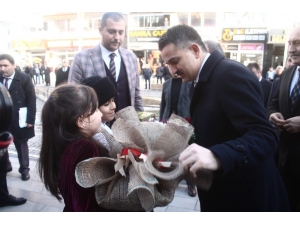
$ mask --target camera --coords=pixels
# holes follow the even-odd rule
[[[11,122],[13,113],[13,103],[10,95],[8,91],[5,86],[1,83],[0,84],[0,160],[5,153],[6,153],[8,145],[13,142],[13,136],[8,131],[9,126]]]

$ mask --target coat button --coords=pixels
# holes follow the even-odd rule
[[[248,162],[248,157],[246,155],[244,158],[244,163],[247,164]]]

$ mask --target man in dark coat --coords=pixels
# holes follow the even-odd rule
[[[61,84],[69,82],[68,81],[68,80],[70,68],[66,59],[63,59],[62,62],[62,66],[61,68],[57,70],[56,75],[56,80],[55,87],[56,87]]]
[[[159,48],[162,58],[169,67],[171,73],[179,75],[184,82],[194,81],[194,88],[191,102],[190,111],[196,139],[196,143],[189,146],[181,153],[179,160],[186,173],[190,173],[196,179],[199,171],[204,169],[213,173],[213,181],[209,190],[205,191],[198,188],[198,194],[201,206],[201,211],[288,211],[289,207],[286,191],[282,180],[274,164],[273,155],[277,148],[278,140],[276,132],[268,120],[263,103],[263,94],[258,80],[247,67],[238,62],[226,58],[218,51],[208,53],[197,31],[192,27],[185,25],[178,25],[169,29],[159,40]]]
[[[293,65],[284,71],[280,77],[279,84],[279,89],[272,100],[270,101],[268,109],[269,120],[280,133],[279,158],[278,166],[286,186],[289,197],[291,207],[291,211],[300,211],[300,78],[300,26],[298,26],[292,30],[289,39],[289,56],[291,57]]]
[[[7,187],[7,178],[6,180],[7,172],[7,164],[9,161],[9,156],[7,150],[8,145],[13,141],[12,135],[7,131],[12,119],[12,109],[13,111],[12,101],[6,88],[1,82],[0,84],[0,112],[1,110],[0,117],[0,207],[10,206],[14,206],[24,204],[27,200],[24,198],[18,198],[10,194]]]
[[[261,70],[258,64],[256,63],[249,63],[247,66],[256,76],[258,78],[263,91],[264,101],[264,105],[266,109],[267,107],[268,101],[272,84],[270,81],[268,81],[261,76]]]
[[[51,70],[50,69],[47,65],[47,63],[46,61],[42,67],[41,72],[42,70],[45,76],[45,80],[46,86],[50,86],[50,74]]]
[[[20,167],[19,170],[22,180],[26,181],[30,178],[29,171],[29,153],[27,141],[31,138],[35,136],[34,131],[34,127],[36,112],[36,98],[35,91],[30,75],[20,72],[13,67],[15,63],[13,57],[7,54],[2,54],[0,57],[0,82],[6,86],[9,91],[13,104],[13,111],[12,122],[9,128],[9,130],[12,134],[14,138],[14,144],[17,150]],[[24,114],[24,124],[21,124],[19,120],[19,113],[20,109],[25,110]],[[11,170],[11,165],[9,161],[8,166],[8,171]]]

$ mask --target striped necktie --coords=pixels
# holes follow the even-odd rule
[[[299,97],[300,93],[300,68],[297,70],[299,71],[299,75],[298,80],[293,89],[291,95],[290,100],[291,98],[291,108],[292,112],[294,108],[296,102]]]
[[[112,53],[108,56],[110,56],[110,70],[111,74],[114,78],[115,81],[116,79],[116,69],[115,65],[114,58],[116,55],[115,53]]]

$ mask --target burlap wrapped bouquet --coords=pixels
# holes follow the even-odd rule
[[[116,120],[112,126],[113,136],[103,130],[103,132],[111,148],[110,154],[111,158],[102,157],[94,158],[83,161],[78,164],[75,173],[76,179],[79,185],[86,188],[95,186],[96,192],[96,199],[99,205],[104,208],[125,211],[150,211],[154,208],[168,205],[173,200],[176,187],[183,177],[183,169],[178,161],[179,155],[187,146],[194,129],[186,120],[173,114],[167,124],[155,122],[141,122],[138,117],[133,107],[128,107],[116,113]]]

